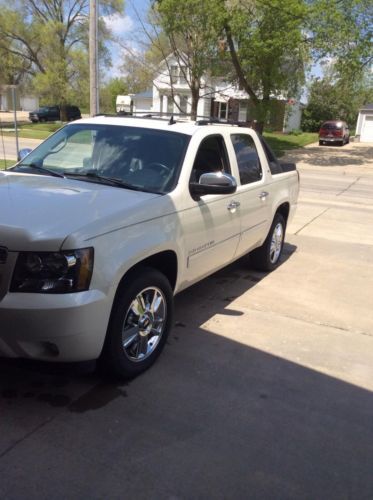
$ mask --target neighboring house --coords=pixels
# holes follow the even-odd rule
[[[247,93],[221,78],[211,78],[207,75],[202,78],[202,87],[198,104],[197,115],[201,117],[215,117],[220,119],[247,122],[253,122],[253,106]],[[169,114],[191,113],[191,92],[185,77],[186,68],[179,65],[177,59],[171,55],[159,67],[159,73],[153,82],[153,98],[152,111]],[[289,132],[300,128],[301,117],[303,106],[300,102],[293,99],[273,98],[271,102],[271,107],[266,120],[266,126],[277,131]]]
[[[23,93],[16,89],[16,111],[32,111],[39,108],[39,98],[35,96]],[[0,88],[0,111],[13,111],[13,95],[12,86],[8,85],[2,85]]]
[[[136,112],[149,112],[152,110],[153,102],[153,93],[152,90],[150,90],[136,94],[132,96],[133,104],[133,110]]]
[[[373,142],[373,104],[367,104],[362,107],[359,112],[356,128],[355,140],[362,142]]]

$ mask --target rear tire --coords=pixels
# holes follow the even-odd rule
[[[282,253],[284,241],[286,226],[285,219],[280,213],[276,213],[269,232],[262,246],[254,250],[250,254],[250,260],[254,268],[263,271],[273,271],[279,264],[280,258]]]
[[[157,270],[144,267],[130,274],[120,286],[113,306],[104,347],[100,360],[101,364],[106,370],[119,377],[128,379],[136,376],[148,369],[155,361],[163,349],[172,325],[173,317],[173,292],[169,282],[165,276]]]

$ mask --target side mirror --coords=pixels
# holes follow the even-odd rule
[[[237,188],[237,183],[234,177],[229,174],[221,172],[213,172],[207,173],[201,175],[198,183],[194,182],[190,182],[190,191],[193,197],[197,199],[204,195],[213,194],[231,194],[235,192]]]
[[[19,161],[23,160],[32,150],[31,148],[24,148],[19,151],[17,159]]]

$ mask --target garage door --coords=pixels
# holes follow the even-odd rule
[[[362,127],[360,141],[363,142],[373,142],[373,115],[368,115],[370,116],[365,116],[365,119]]]

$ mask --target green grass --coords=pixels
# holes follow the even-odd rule
[[[276,156],[280,157],[284,155],[286,151],[301,148],[308,144],[310,144],[318,141],[318,133],[302,133],[298,135],[285,134],[279,133],[274,133],[264,132],[264,136],[266,140],[276,155]]]
[[[0,170],[3,170],[5,168],[10,167],[16,163],[16,161],[14,160],[8,160],[0,159]]]
[[[63,123],[59,122],[54,122],[50,123],[38,123],[34,124],[32,123],[22,124],[18,126],[18,133],[19,137],[23,138],[40,139],[44,139],[63,126]],[[7,126],[3,128],[2,133],[6,136],[15,136],[14,128],[11,126]]]

